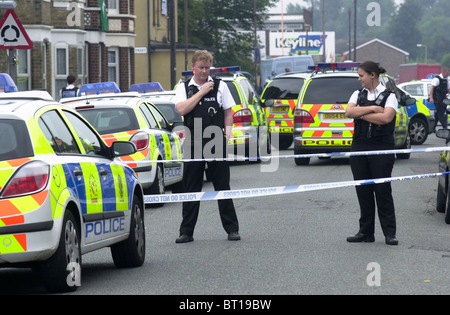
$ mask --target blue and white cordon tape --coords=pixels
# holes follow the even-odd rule
[[[417,179],[432,178],[449,174],[450,172],[443,172],[441,173],[435,173],[385,178],[364,180],[323,183],[302,185],[288,186],[271,187],[244,189],[221,191],[212,191],[192,193],[183,193],[160,195],[148,195],[144,196],[144,201],[146,204],[161,203],[174,203],[190,201],[204,201],[230,199],[249,198],[277,195],[311,191],[354,186],[359,186],[377,184],[399,181],[403,181]]]
[[[437,177],[450,174],[450,172],[443,172],[439,173],[434,173],[374,179],[323,183],[300,185],[272,187],[255,188],[221,191],[211,191],[192,193],[185,193],[154,195],[147,195],[143,197],[146,204],[163,203],[176,203],[190,201],[204,201],[230,199],[249,198],[270,196],[327,189],[378,184],[391,182],[411,180]],[[340,156],[345,157],[367,155],[381,155],[401,153],[425,153],[446,151],[448,147],[433,147],[435,148],[414,149],[374,151],[346,152],[315,154],[280,156],[275,157],[291,158],[298,157],[302,158],[313,157],[333,157]],[[200,161],[219,160],[221,159],[197,159],[194,161]],[[195,160],[182,160],[186,162]]]
[[[308,154],[286,155],[270,155],[258,157],[244,157],[222,158],[205,158],[183,159],[162,160],[158,160],[158,163],[189,162],[199,162],[204,161],[208,162],[215,161],[236,161],[255,160],[259,158],[263,160],[278,159],[306,158],[311,158],[338,157],[362,156],[377,155],[397,154],[418,153],[427,153],[447,151],[450,147],[427,147],[429,148],[409,149],[383,150],[375,151],[364,151],[342,152],[322,153]],[[134,162],[138,164],[140,162]]]

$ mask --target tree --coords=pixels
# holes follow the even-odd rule
[[[421,43],[422,39],[422,35],[418,28],[419,22],[422,17],[422,8],[418,0],[406,0],[401,6],[397,13],[393,17],[388,28],[390,36],[390,42],[399,48],[409,52],[411,58],[415,59],[417,55],[418,49],[417,44]]]
[[[238,65],[244,70],[250,71],[254,71],[254,65],[249,67],[252,63],[252,58],[254,46],[254,1],[227,0],[189,0],[188,5],[188,31],[189,43],[207,47],[214,51],[215,65],[223,66]],[[274,6],[277,0],[256,0],[256,15],[257,25],[262,26],[267,17],[267,9]],[[184,1],[178,1],[179,22],[178,26],[179,42],[184,42]]]

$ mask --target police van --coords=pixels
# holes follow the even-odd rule
[[[297,55],[293,56],[286,56],[266,59],[261,61],[261,82],[264,86],[268,83],[274,78],[278,75],[285,73],[288,68],[290,72],[303,72],[308,71],[308,67],[314,66],[314,61],[311,55]]]
[[[101,137],[85,119],[75,111],[56,102],[46,91],[28,91],[24,92],[0,93],[0,267],[19,267],[30,266],[41,272],[45,288],[50,291],[75,291],[81,284],[82,255],[106,247],[110,247],[114,263],[119,267],[136,267],[144,264],[145,256],[144,200],[142,187],[132,169],[120,161],[119,157],[136,153],[136,147],[129,141],[114,141],[108,146]],[[4,87],[4,92],[10,88]]]
[[[354,126],[353,119],[347,117],[345,113],[349,99],[354,91],[361,89],[361,85],[358,79],[358,73],[354,70],[360,65],[357,63],[322,63],[315,66],[316,70],[306,82],[300,94],[294,114],[294,129],[293,138],[295,155],[338,152],[350,151],[353,138]],[[408,129],[409,125],[409,118],[405,106],[415,105],[416,100],[398,88],[393,81],[383,79],[383,74],[380,78],[380,83],[384,84],[395,92],[400,106],[398,107],[394,135],[396,149],[409,149],[411,145]],[[297,157],[294,162],[298,165],[309,165],[310,157]],[[405,159],[410,157],[410,153],[398,153],[396,157]],[[388,81],[390,85],[386,85]]]

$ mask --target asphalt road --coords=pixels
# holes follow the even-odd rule
[[[443,214],[435,212],[437,178],[427,178],[392,183],[396,208],[399,246],[386,246],[377,218],[376,242],[369,244],[351,244],[346,242],[346,237],[357,232],[359,213],[354,187],[339,188],[277,196],[240,199],[235,200],[240,226],[241,241],[231,242],[227,240],[219,218],[216,201],[207,201],[202,203],[193,243],[175,244],[181,217],[181,204],[169,204],[157,209],[146,209],[147,258],[143,267],[132,269],[115,269],[108,248],[83,256],[83,271],[82,286],[73,294],[174,295],[268,295],[327,294],[357,294],[367,295],[390,294],[448,294],[450,290],[450,226],[445,224]],[[232,189],[266,187],[346,181],[353,180],[347,158],[333,158],[326,160],[312,159],[309,166],[296,166],[292,159],[280,159],[276,172],[261,172],[263,164],[236,163],[232,164]],[[30,270],[0,269],[0,293],[44,293],[37,277]],[[393,177],[437,172],[438,153],[413,153],[409,160],[396,160]],[[431,135],[425,144],[416,148],[445,146],[443,141]],[[204,190],[213,190],[211,183],[205,183]],[[292,150],[285,150],[280,154],[292,154]]]

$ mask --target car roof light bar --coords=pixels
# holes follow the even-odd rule
[[[96,95],[110,93],[119,93],[121,92],[119,88],[115,82],[100,82],[102,83],[97,83],[85,84],[81,86],[79,91],[78,96],[87,95]]]
[[[6,92],[4,93],[11,92],[17,92],[18,90],[18,89],[12,78],[6,73],[0,73],[0,92]]]
[[[146,93],[153,92],[160,92],[165,91],[159,82],[148,82],[150,83],[132,84],[129,91],[132,92]]]
[[[319,63],[313,66],[309,66],[308,69],[311,70],[315,70],[319,71],[322,70],[329,70],[327,69],[335,70],[344,69],[355,68],[359,67],[360,63],[354,62],[342,62],[340,63]]]
[[[241,66],[232,66],[228,67],[210,68],[210,74],[223,73],[233,73],[241,70],[240,67]],[[193,71],[183,71],[182,74],[182,76],[191,76],[194,74]]]

